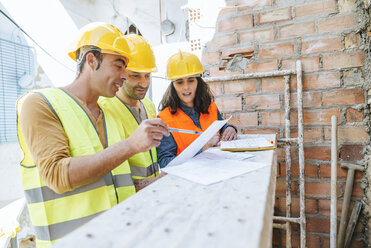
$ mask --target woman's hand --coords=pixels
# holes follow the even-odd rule
[[[216,146],[218,143],[220,139],[220,138],[219,134],[215,134],[208,142],[209,143],[206,143],[202,149],[204,151],[211,147]]]
[[[224,131],[222,135],[222,138],[220,138],[224,141],[236,140],[237,139],[237,135],[236,131],[233,127],[229,126],[230,127],[227,127]]]

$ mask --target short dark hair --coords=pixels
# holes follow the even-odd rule
[[[98,47],[97,49],[96,49],[92,49],[87,52],[83,54],[82,58],[78,58],[80,57],[80,53],[81,49],[79,49],[76,51],[77,65],[77,70],[78,74],[82,73],[84,65],[86,61],[86,58],[87,54],[92,53],[97,60],[98,60],[98,64],[96,68],[97,71],[99,69],[103,59],[103,55]]]
[[[210,105],[214,100],[214,97],[209,87],[201,77],[196,77],[198,82],[194,102],[194,106],[197,111],[201,113],[208,113],[208,109]],[[168,107],[170,107],[171,114],[175,114],[181,103],[179,98],[173,85],[174,81],[172,81],[166,91],[159,105],[159,111],[161,111]]]

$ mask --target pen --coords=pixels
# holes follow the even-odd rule
[[[190,130],[181,129],[173,128],[169,128],[169,130],[168,128],[169,132],[178,132],[192,134],[202,134],[202,132]]]
[[[190,130],[181,129],[173,128],[169,128],[168,131],[171,132],[178,132],[192,134],[202,134],[202,132]],[[156,115],[151,116],[154,118],[157,118]]]

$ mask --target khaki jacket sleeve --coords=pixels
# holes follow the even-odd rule
[[[25,96],[25,97],[20,114],[20,125],[27,145],[30,151],[35,163],[39,170],[41,178],[42,178],[48,187],[49,187],[57,193],[63,193],[72,190],[69,181],[68,169],[71,158],[68,143],[68,139],[59,120],[54,114],[45,100],[39,93],[31,93]]]

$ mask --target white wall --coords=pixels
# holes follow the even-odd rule
[[[0,144],[0,159],[1,157],[0,164],[0,209],[6,203],[8,203],[13,200],[23,197],[23,190],[21,184],[20,174],[19,169],[19,164],[22,158],[22,153],[19,147],[18,143],[7,143],[5,144]]]

